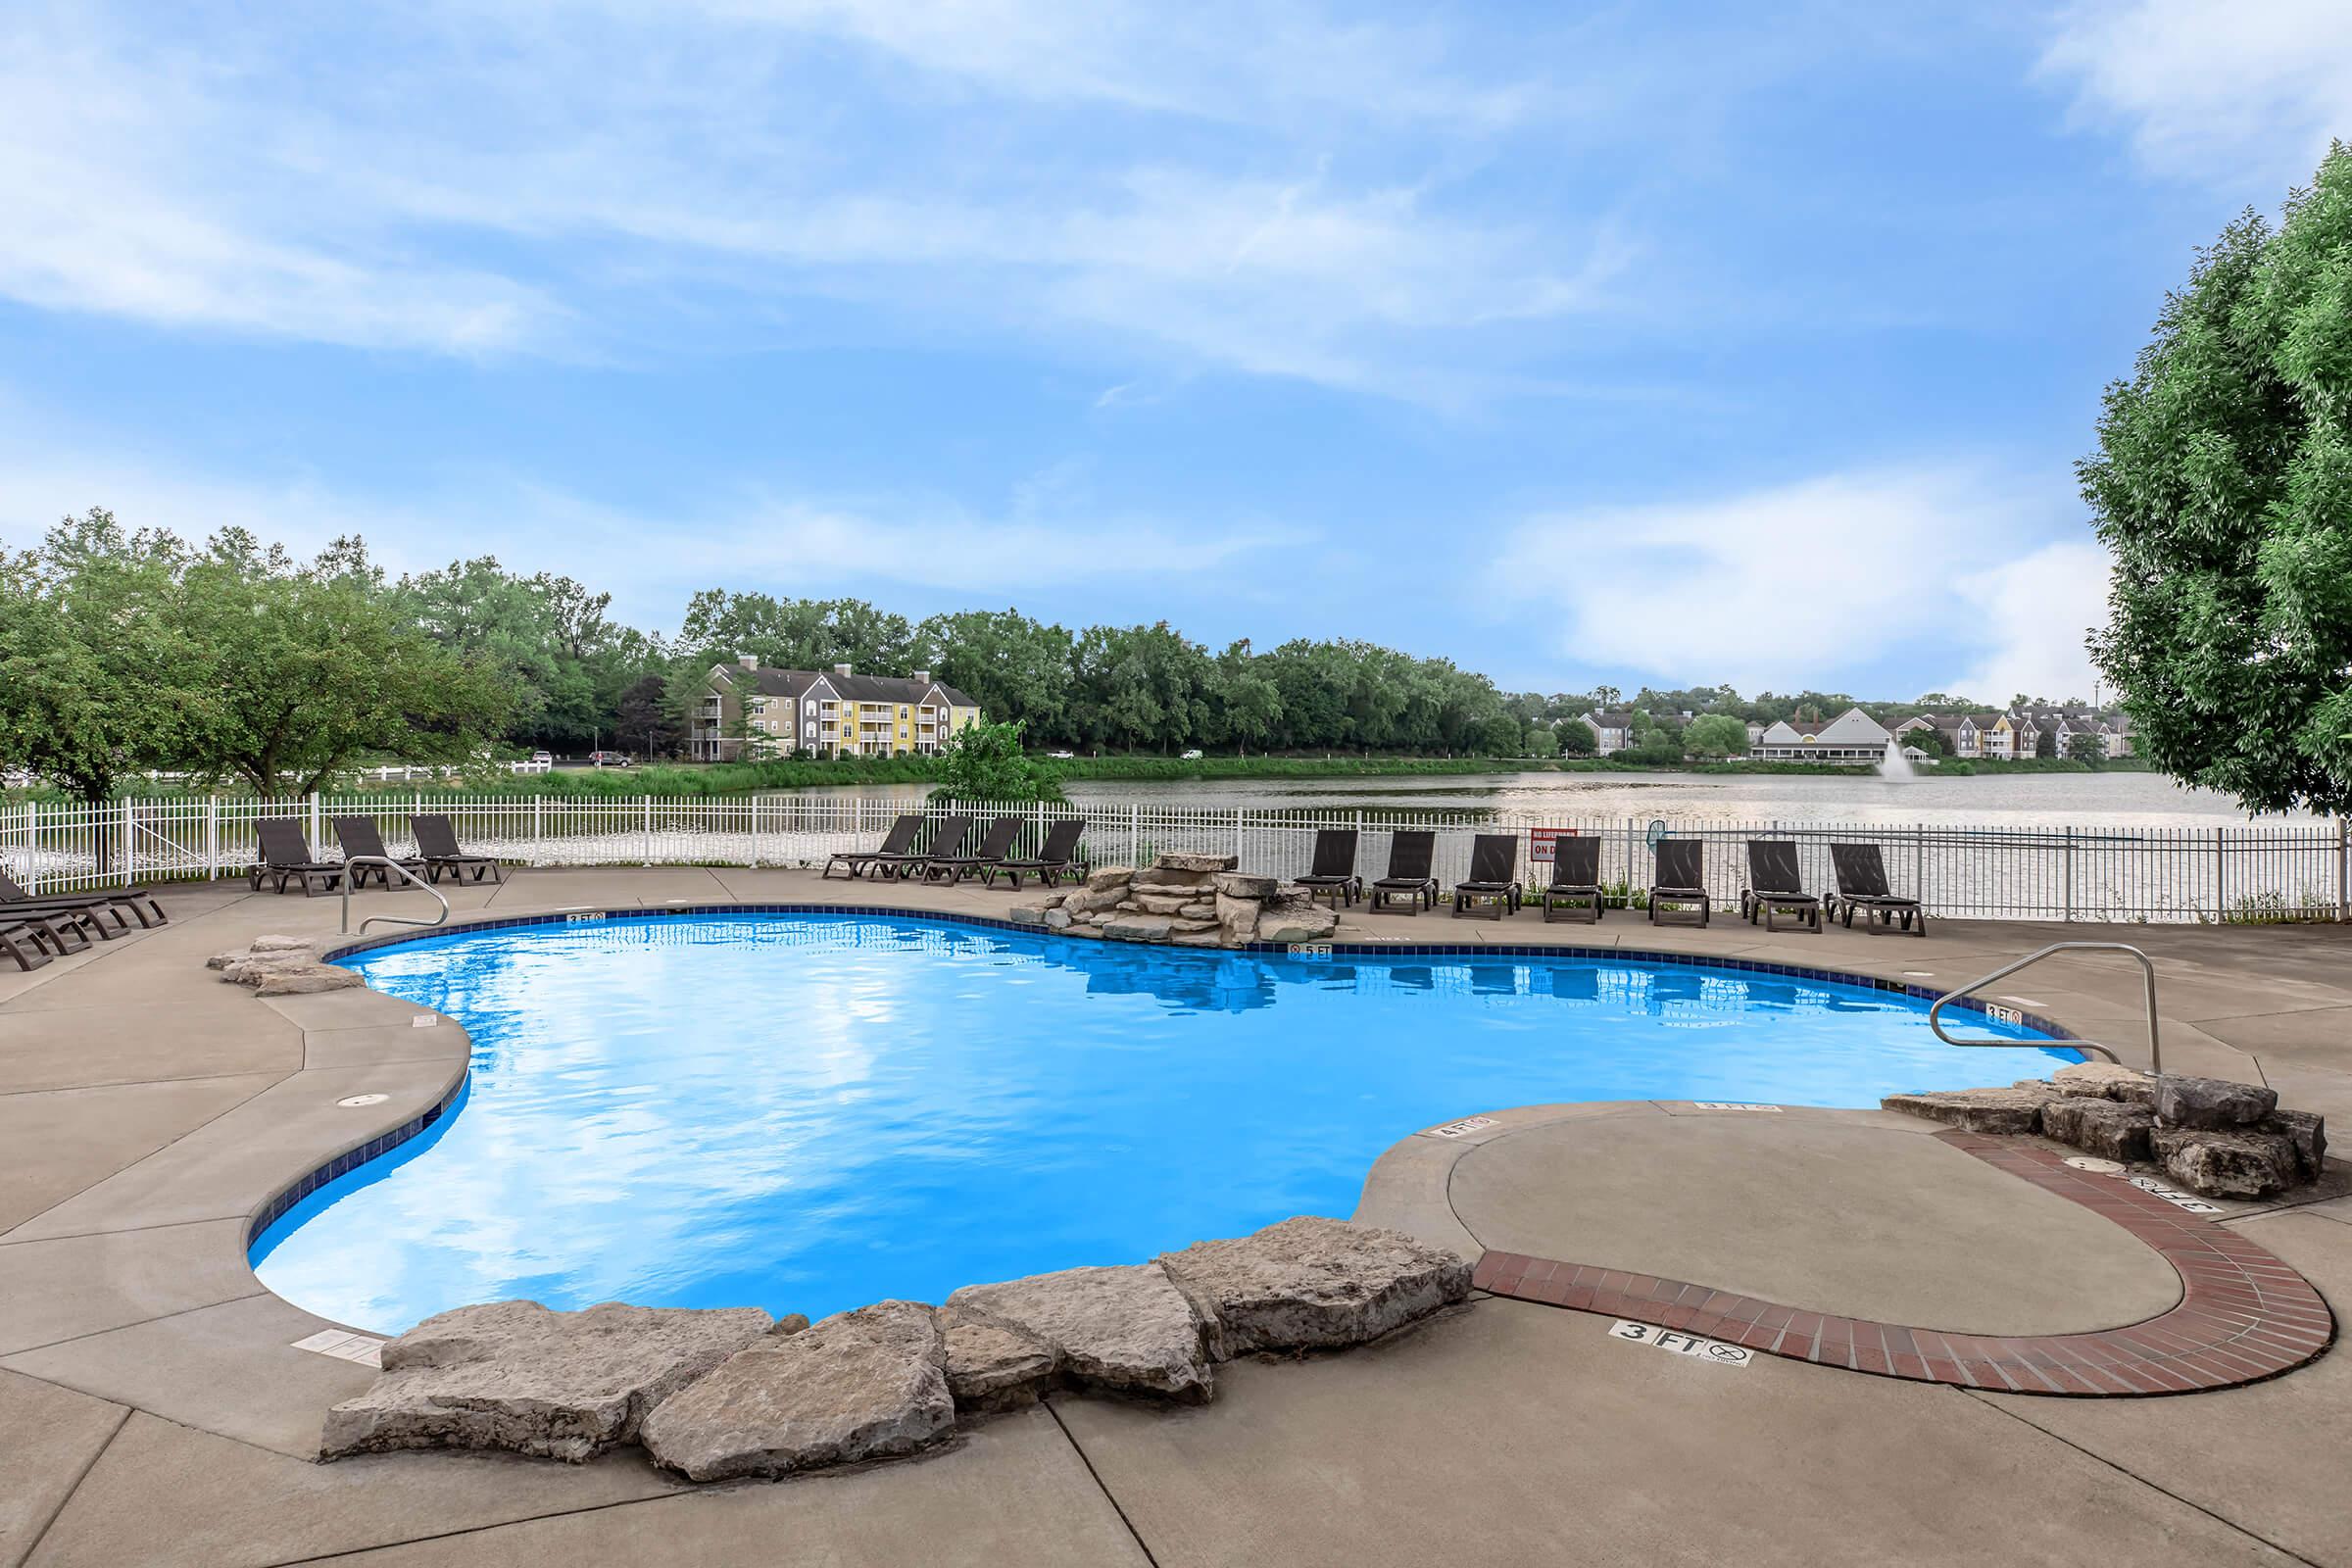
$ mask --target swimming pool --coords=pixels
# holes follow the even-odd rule
[[[1899,1091],[2009,1082],[2077,1058],[2036,1034],[1970,1015],[1970,1028],[2017,1038],[2019,1047],[1958,1052],[1934,1040],[1918,1000],[1850,984],[1677,963],[1408,952],[1316,959],[1107,944],[922,918],[846,914],[670,915],[521,925],[403,942],[349,958],[374,988],[454,1015],[472,1035],[472,1076],[458,1104],[426,1133],[305,1198],[258,1239],[251,1255],[272,1291],[322,1315],[390,1334],[453,1305],[523,1296],[564,1309],[615,1298],[646,1305],[756,1305],[815,1316],[888,1297],[939,1301],[952,1288],[1085,1263],[1127,1262],[1302,1212],[1348,1215],[1373,1159],[1412,1131],[1494,1107],[1561,1101],[1665,1098],[1854,1106]]]

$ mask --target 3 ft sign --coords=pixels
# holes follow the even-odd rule
[[[1753,1352],[1748,1348],[1690,1335],[1655,1325],[1619,1319],[1608,1332],[1611,1337],[1645,1345],[1725,1366],[1744,1367],[1752,1361]]]

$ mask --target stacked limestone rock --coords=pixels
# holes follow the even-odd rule
[[[1337,928],[1337,914],[1315,903],[1307,891],[1267,876],[1240,872],[1236,856],[1172,852],[1159,855],[1148,868],[1104,867],[1092,870],[1083,886],[1048,891],[1007,910],[1012,921],[1069,935],[1206,948],[1240,948],[1254,942],[1288,944],[1326,942]]]
[[[2005,1089],[1979,1089],[1887,1097],[1883,1107],[1944,1122],[1974,1132],[2046,1136],[2101,1157],[2128,1162],[2155,1162],[2183,1187],[2206,1197],[2257,1198],[2319,1179],[2326,1151],[2324,1118],[2312,1113],[2278,1109],[2274,1089],[2214,1079],[2166,1075],[2160,1079],[2110,1063],[2086,1062],[2061,1069],[2048,1080],[2027,1080]]]
[[[1023,1406],[1055,1390],[1107,1392],[1177,1403],[1203,1403],[1213,1396],[1215,1363],[1252,1352],[1290,1353],[1365,1344],[1466,1298],[1471,1267],[1454,1253],[1396,1232],[1312,1216],[1289,1219],[1242,1240],[1206,1242],[1141,1265],[1076,1269],[954,1292],[943,1308],[891,1299],[809,1324],[798,1315],[777,1324],[760,1309],[646,1309],[611,1303],[569,1313],[513,1300],[440,1313],[382,1348],[382,1374],[367,1394],[330,1411],[322,1437],[321,1457],[408,1448],[491,1448],[579,1462],[625,1444],[640,1443],[657,1463],[699,1482],[781,1474],[909,1453],[949,1437],[959,1418]]]
[[[300,995],[359,987],[365,982],[355,971],[319,961],[319,954],[325,945],[341,939],[310,939],[279,935],[258,937],[245,951],[219,954],[207,959],[207,967],[220,971],[224,981],[253,987],[261,997]]]

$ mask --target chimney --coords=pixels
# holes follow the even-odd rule
[[[833,665],[833,671],[837,676],[848,677],[853,674],[853,665],[847,662],[843,662]]]
[[[742,668],[749,670],[756,670],[759,666],[759,662],[757,656],[749,654],[739,654],[736,661]]]
[[[931,672],[926,669],[919,669],[912,672],[912,680],[919,686],[927,686],[931,679]]]

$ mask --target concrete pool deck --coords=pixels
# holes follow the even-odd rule
[[[630,1453],[577,1468],[485,1455],[409,1454],[308,1463],[324,1406],[367,1387],[369,1369],[291,1347],[326,1324],[268,1294],[242,1262],[248,1216],[324,1155],[436,1102],[464,1068],[464,1032],[370,991],[263,1000],[203,970],[201,958],[270,932],[331,932],[339,901],[248,894],[241,883],[167,890],[172,923],[0,982],[0,1563],[569,1563],[585,1556],[674,1563],[1419,1563],[1433,1560],[1866,1562],[2352,1562],[2352,1512],[2340,1503],[2340,1455],[2352,1442],[2352,1373],[2339,1352],[2270,1383],[2169,1399],[2047,1399],[1892,1381],[1767,1356],[1731,1368],[1610,1338],[1609,1317],[1492,1297],[1350,1356],[1230,1366],[1217,1404],[1174,1413],[1081,1397],[985,1423],[953,1449],[910,1463],[771,1485],[684,1490]],[[1373,1173],[1363,1215],[1430,1235],[1697,1280],[1824,1310],[2044,1335],[2127,1323],[2164,1308],[2179,1287],[2160,1260],[2007,1176],[1972,1170],[1925,1125],[1874,1112],[1690,1115],[1650,1104],[1505,1112],[1479,1144],[1405,1137]],[[1732,956],[1950,986],[2053,939],[2115,936],[2158,956],[2168,1068],[2245,1078],[2251,1052],[2288,1104],[2352,1117],[2352,929],[1938,925],[1931,938],[1655,926],[1622,912],[1595,926],[1350,914],[1336,940],[1574,946]],[[450,891],[461,916],[691,903],[837,903],[1002,917],[1009,893],[823,881],[806,872],[667,868],[512,873],[507,884]],[[2292,1204],[2229,1205],[2225,1226],[2276,1253],[2339,1307],[2352,1299],[2352,1204],[2341,1168]],[[2139,1059],[2136,968],[2103,956],[2050,962],[1992,993]],[[420,894],[360,895],[354,913],[428,913]]]

